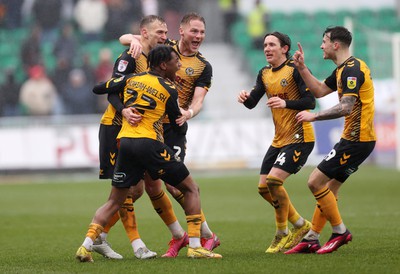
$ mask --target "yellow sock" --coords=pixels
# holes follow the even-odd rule
[[[289,200],[289,208],[288,215],[288,219],[290,223],[295,224],[301,217],[300,215],[294,207],[292,203]]]
[[[282,231],[286,231],[286,230],[288,226],[288,219],[289,205],[290,201],[286,191],[284,187],[282,186],[281,186],[277,188],[276,193],[279,193],[279,199],[277,200],[278,206],[275,210],[276,224],[278,230]]]
[[[319,234],[321,233],[327,221],[326,217],[325,216],[321,211],[318,205],[318,203],[315,208],[314,213],[312,219],[312,225],[311,229]]]
[[[103,232],[108,233],[110,231],[111,227],[113,227],[119,219],[120,217],[118,212],[116,212],[112,217],[109,222],[108,222],[104,228]]]
[[[276,224],[277,230],[282,231],[286,231],[287,227],[289,208],[290,200],[288,195],[283,185],[283,181],[278,178],[271,176],[267,176],[267,184],[271,194],[273,200],[272,203],[275,208],[275,212]]]
[[[173,223],[177,220],[177,218],[174,212],[171,201],[162,189],[161,191],[158,195],[150,197],[150,199],[152,203],[154,208],[166,225],[169,225]]]
[[[179,195],[176,195],[172,197],[180,204],[183,209],[184,207],[184,197],[183,193],[179,193]],[[205,216],[203,211],[201,209],[201,223],[204,223],[206,220]]]
[[[259,184],[258,189],[259,194],[269,203],[273,206],[272,196],[271,195],[267,185],[263,184]],[[289,202],[289,206],[288,219],[290,223],[295,224],[301,217],[290,201]]]
[[[120,208],[119,213],[121,221],[122,222],[130,242],[140,238],[140,236],[137,227],[132,197],[128,196],[127,197],[122,207]]]
[[[188,227],[188,236],[191,237],[200,238],[201,220],[201,214],[197,214],[193,215],[190,215],[186,216],[186,219]]]
[[[181,192],[179,195],[175,196],[174,197],[174,198],[181,206],[183,209],[184,203],[184,196]],[[206,219],[203,211],[201,209],[201,221],[202,223],[206,221]]]
[[[320,210],[326,218],[331,224],[332,226],[336,226],[342,223],[341,215],[340,215],[336,199],[334,195],[330,190],[328,186],[320,191],[313,193],[317,201],[318,206]]]
[[[263,184],[259,184],[258,189],[259,194],[269,203],[272,205],[272,197],[269,190],[267,185]]]
[[[91,223],[89,226],[86,236],[87,237],[88,237],[94,241],[103,231],[105,229],[100,225],[95,223]]]

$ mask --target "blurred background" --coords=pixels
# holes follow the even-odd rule
[[[179,22],[186,12],[193,11],[200,13],[207,21],[206,39],[200,50],[213,67],[213,82],[201,113],[189,123],[187,162],[191,169],[231,169],[258,168],[274,134],[270,112],[263,101],[252,111],[237,103],[236,96],[241,89],[252,89],[258,72],[266,63],[262,48],[264,34],[275,30],[288,34],[292,40],[292,54],[297,48],[297,41],[303,45],[308,65],[316,77],[322,80],[336,68],[331,61],[324,61],[320,47],[323,31],[327,26],[344,25],[353,32],[353,54],[367,62],[374,78],[376,97],[376,125],[378,140],[376,148],[369,160],[371,164],[400,169],[399,138],[400,125],[395,113],[400,111],[399,94],[400,70],[398,66],[400,59],[400,0],[307,1],[217,0],[181,0],[0,0],[0,175],[80,171],[98,172],[98,129],[101,116],[107,105],[106,97],[92,95],[91,89],[95,83],[109,79],[115,60],[124,49],[117,38],[124,33],[138,33],[138,24],[144,15],[153,14],[162,15],[168,24],[169,38],[178,39]],[[343,120],[314,123],[317,137],[317,144],[308,164],[318,163],[340,137]],[[337,95],[318,100],[317,110],[337,103]]]

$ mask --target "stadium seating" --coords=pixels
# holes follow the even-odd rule
[[[319,48],[321,43],[322,34],[327,26],[344,25],[346,17],[353,19],[354,27],[354,44],[355,55],[369,63],[371,53],[368,50],[368,42],[367,35],[371,29],[393,32],[400,32],[400,20],[397,16],[396,11],[392,8],[384,8],[376,10],[361,8],[356,11],[350,11],[345,9],[334,12],[323,10],[319,10],[312,13],[299,11],[291,13],[277,12],[270,13],[270,31],[279,31],[288,34],[292,40],[292,54],[297,48],[297,42],[301,43],[306,51],[310,67],[316,77],[322,79],[332,72],[334,65],[322,59],[322,52]],[[252,48],[250,39],[246,33],[246,27],[244,18],[236,23],[232,29],[232,35],[234,44],[240,48],[245,55],[245,59],[252,63],[248,66],[252,74],[256,74],[262,66],[261,64],[265,65],[265,59],[262,51],[257,52]],[[383,74],[388,74],[382,70]]]
[[[355,55],[358,56],[368,62],[369,58],[366,33],[373,29],[391,32],[400,32],[400,21],[394,8],[383,8],[376,10],[361,8],[357,11],[341,10],[333,12],[322,10],[312,12],[304,12],[300,11],[289,13],[274,11],[270,13],[269,31],[278,31],[289,34],[292,40],[292,54],[297,48],[296,42],[301,42],[307,52],[307,57],[311,62],[310,66],[317,77],[326,77],[328,68],[321,56],[321,52],[319,48],[323,31],[327,26],[338,25],[343,25],[346,17],[352,18],[354,23],[354,43]],[[22,42],[29,34],[29,27],[10,30],[0,28],[0,73],[8,68],[18,68],[22,65],[19,59]],[[230,31],[234,45],[241,49],[243,60],[250,60],[251,64],[247,66],[254,75],[266,63],[262,51],[255,52],[252,48],[251,39],[247,32],[246,20],[243,17],[235,23]],[[106,47],[110,48],[115,57],[121,52],[123,48],[117,41],[109,42],[99,42],[83,44],[80,50],[81,55],[89,52],[93,66],[97,64],[99,57],[99,52],[101,48]],[[54,69],[56,62],[52,52],[52,45],[45,45],[43,51],[46,69]],[[24,77],[22,74],[17,76],[18,80]]]

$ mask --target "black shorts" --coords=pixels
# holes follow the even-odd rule
[[[187,123],[181,127],[186,127],[186,129],[181,132],[178,132],[174,131],[169,123],[164,123],[163,126],[163,131],[164,143],[169,147],[175,151],[175,155],[179,157],[182,161],[184,161],[186,154],[186,145],[187,141],[186,136],[187,127]]]
[[[118,154],[118,147],[116,138],[122,126],[112,125],[106,125],[100,124],[99,135],[99,158],[100,164],[99,179],[112,179],[117,158]]]
[[[353,173],[357,171],[360,164],[370,155],[373,150],[375,146],[376,141],[366,142],[354,142],[343,139],[340,140],[318,166],[318,169],[328,177],[332,179],[335,179],[343,183]]]
[[[297,143],[288,145],[281,148],[270,146],[267,152],[264,157],[261,168],[260,174],[268,174],[273,167],[278,168],[287,172],[291,174],[295,174],[303,167],[312,151],[314,146],[314,142],[308,142],[306,143]]]
[[[189,174],[189,171],[180,159],[174,156],[174,151],[165,144],[155,140],[147,138],[120,138],[120,148],[112,182],[112,185],[119,188],[126,188],[136,184],[142,179],[145,169],[149,174],[153,180],[161,178],[164,181],[168,182],[170,185],[175,186],[182,182]]]

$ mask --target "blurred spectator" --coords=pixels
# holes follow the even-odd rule
[[[92,87],[96,82],[95,78],[95,74],[93,66],[91,62],[90,55],[91,54],[86,53],[80,58],[82,58],[81,63],[79,67],[85,74],[86,79],[88,84]]]
[[[144,11],[145,7],[141,4],[148,1],[142,0],[132,0],[130,1],[131,5],[130,19],[126,29],[128,34],[129,33],[140,33],[140,22],[143,17],[146,16],[146,12],[149,10]],[[150,13],[153,14],[159,14],[156,12],[154,13]],[[150,6],[145,6],[148,7]]]
[[[400,0],[396,0],[396,6],[397,16],[400,20]]]
[[[22,16],[22,21],[23,25],[27,27],[27,26],[31,25],[33,20],[32,15],[33,3],[34,5],[35,0],[24,0],[23,3],[21,10]]]
[[[256,49],[263,49],[264,37],[268,30],[269,20],[269,15],[266,7],[261,0],[255,0],[254,7],[250,12],[247,17],[247,27],[249,35],[252,39],[253,47]]]
[[[131,10],[132,10],[132,5],[126,0],[108,0],[108,19],[105,25],[104,32],[104,41],[113,41],[117,40],[123,34],[127,32],[129,24],[133,19],[140,20],[140,18],[133,18]]]
[[[158,15],[159,8],[158,5],[158,0],[141,0],[141,6],[142,6],[141,10],[143,14],[144,15],[140,16],[138,20],[140,21],[142,16],[153,15]]]
[[[22,23],[22,13],[21,15],[22,10],[23,0],[0,0],[0,26],[11,29],[20,28]]]
[[[5,74],[5,81],[0,87],[0,116],[15,116],[19,115],[19,111],[18,104],[19,99],[20,85],[15,79],[15,71],[12,69],[8,69]]]
[[[167,24],[168,28],[168,37],[172,39],[179,39],[180,37],[179,31],[180,23],[181,20],[185,11],[186,6],[185,5],[185,1],[175,0],[171,0],[169,1],[161,1],[160,4],[160,11],[162,11],[161,15],[164,19]]]
[[[219,4],[220,8],[221,9],[223,14],[224,34],[224,40],[228,43],[232,42],[231,35],[231,30],[232,26],[239,18],[238,5],[239,7],[239,0],[219,0]]]
[[[56,112],[55,108],[57,103],[57,91],[55,87],[51,81],[47,78],[44,67],[39,65],[35,65],[29,69],[29,77],[22,85],[20,92],[19,102],[23,110],[23,113],[29,115],[50,115]]]
[[[75,19],[81,33],[85,42],[101,40],[104,27],[107,21],[108,15],[107,7],[103,0],[78,0],[74,12]]]
[[[7,8],[5,3],[2,3],[4,2],[0,0],[0,28],[4,28],[6,25],[6,16]]]
[[[95,68],[95,83],[103,82],[108,80],[111,78],[114,65],[114,63],[111,50],[108,48],[104,48],[100,50],[99,55],[99,62],[97,66]],[[108,103],[107,96],[96,96],[97,104],[97,112],[104,112],[108,105]]]
[[[96,98],[91,91],[92,87],[87,84],[85,74],[83,70],[79,69],[73,69],[69,74],[67,83],[64,88],[61,92],[62,101],[65,109],[64,114],[90,114],[96,112]]]
[[[62,0],[35,0],[32,10],[32,14],[35,20],[35,23],[40,26],[42,31],[41,40],[41,44],[49,43],[53,44],[56,40],[58,35],[58,30],[60,26],[61,20]]]
[[[70,22],[74,20],[74,17],[73,17],[75,5],[77,1],[75,0],[62,0],[63,6],[62,4],[61,17],[63,22]]]
[[[58,59],[63,58],[61,59],[65,59],[73,65],[77,54],[78,54],[78,42],[74,34],[74,30],[72,24],[67,23],[62,27],[61,34],[57,40],[54,46],[53,52],[55,57]]]
[[[56,66],[52,72],[51,77],[52,82],[53,82],[56,87],[57,90],[59,91],[63,90],[68,81],[69,77],[69,73],[71,72],[72,68],[72,67],[69,60],[63,57],[59,57],[56,62]]]
[[[99,53],[99,62],[95,69],[95,79],[96,83],[101,82],[107,81],[111,78],[114,65],[112,54],[111,50],[108,48],[102,48]]]
[[[40,43],[41,29],[37,26],[33,26],[31,33],[30,31],[30,36],[22,43],[20,55],[21,57],[21,62],[24,69],[25,73],[28,73],[29,69],[33,66],[40,64],[42,64],[43,60],[42,57],[42,53]]]

